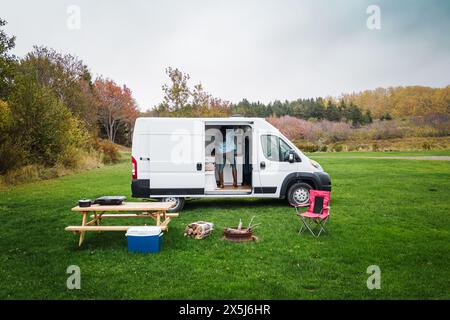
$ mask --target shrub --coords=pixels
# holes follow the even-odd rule
[[[17,168],[9,170],[3,177],[3,181],[7,184],[11,185],[34,181],[39,180],[40,176],[40,171],[42,170],[41,166],[37,165],[28,165]]]
[[[429,114],[424,116],[412,117],[410,120],[410,125],[417,128],[422,129],[428,130],[428,132],[432,131],[434,136],[446,136],[450,135],[450,114]],[[423,131],[420,136],[426,136]]]
[[[428,142],[424,142],[422,145],[422,148],[425,150],[430,150],[432,149],[432,145]]]
[[[352,139],[365,140],[380,140],[385,139],[400,138],[406,136],[407,128],[399,127],[395,121],[378,121],[371,124],[354,130],[350,138]]]
[[[304,139],[304,133],[305,129],[311,126],[311,123],[305,120],[300,119],[293,117],[288,116],[284,116],[279,118],[271,117],[267,118],[267,121],[270,123],[283,133],[287,138],[292,139]]]
[[[108,140],[100,139],[93,141],[93,147],[101,153],[102,158],[102,162],[106,164],[111,163],[115,163],[119,161],[120,159],[120,154],[119,149],[116,144],[113,143]]]
[[[11,169],[1,176],[0,177],[0,183],[6,186],[32,182],[34,181],[50,179],[60,177],[75,172],[83,170],[87,170],[100,167],[102,166],[100,154],[93,152],[89,152],[81,150],[74,157],[69,167],[67,164],[59,163],[51,167],[45,167],[41,165],[31,164],[33,165],[27,165]]]
[[[350,124],[343,122],[334,122],[326,120],[318,121],[308,121],[289,116],[284,116],[279,118],[270,117],[266,120],[273,125],[283,133],[287,137],[290,139],[297,139],[320,144],[327,143],[332,143],[345,140],[350,137],[352,130]]]
[[[26,161],[26,151],[19,145],[9,140],[6,140],[0,143],[0,174],[3,174],[9,170],[22,166]]]
[[[297,144],[297,146],[301,151],[306,152],[318,152],[320,150],[320,146],[319,145],[311,144]]]
[[[54,94],[50,89],[39,85],[32,75],[18,75],[16,79],[16,85],[15,90],[11,97],[10,102],[12,121],[12,126],[9,132],[9,139],[16,141],[25,149],[27,158],[26,164],[38,164],[46,166],[53,166],[58,162],[63,154],[74,148],[79,148],[83,146],[86,136],[85,131],[79,120],[73,117],[67,108]]]
[[[15,139],[13,139],[10,133],[13,125],[13,121],[10,106],[5,102],[0,100],[0,174],[2,174],[9,170],[20,166],[24,163],[25,159],[25,152]]]
[[[428,140],[434,137],[450,137],[450,114],[431,114],[423,116],[419,116],[402,119],[390,120],[387,116],[383,122],[379,120],[367,125],[357,128],[352,128],[347,122],[332,122],[325,120],[308,121],[288,116],[277,118],[270,117],[267,120],[289,138],[295,141],[297,146],[305,152],[328,151],[368,151],[417,150],[427,150],[439,148],[445,148],[446,142],[438,142],[432,143]]]
[[[322,135],[327,143],[333,143],[347,140],[351,136],[352,130],[350,124],[343,122],[333,122],[324,120],[318,124],[322,131]]]
[[[344,146],[340,144],[333,146],[333,148],[332,148],[334,152],[342,152],[344,150]]]
[[[89,137],[87,132],[79,119],[75,118],[70,118],[70,124],[67,134],[68,142],[65,149],[61,151],[58,157],[57,164],[66,168],[77,169],[83,167],[82,161],[86,156],[88,149],[88,145]]]

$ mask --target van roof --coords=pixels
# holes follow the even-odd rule
[[[277,128],[272,125],[263,118],[253,117],[238,117],[234,116],[232,117],[208,118],[190,118],[168,117],[140,117],[136,119],[136,127],[140,127],[142,125],[147,122],[154,123],[154,125],[156,121],[159,125],[164,125],[160,122],[172,122],[184,123],[193,121],[197,120],[214,123],[215,122],[237,123],[248,122],[252,122],[258,125],[258,128],[265,130],[279,132]]]
[[[216,121],[237,121],[235,122],[242,121],[262,121],[266,122],[267,121],[263,118],[257,117],[242,117],[233,116],[229,117],[206,117],[202,118],[202,117],[197,118],[193,117],[139,117],[136,119],[160,119],[181,120],[195,120]]]

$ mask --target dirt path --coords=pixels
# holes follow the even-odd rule
[[[450,156],[351,156],[345,157],[325,156],[318,156],[320,157],[316,157],[316,159],[325,158],[346,159],[344,158],[353,159],[385,159],[404,160],[412,160],[433,161],[450,161]]]

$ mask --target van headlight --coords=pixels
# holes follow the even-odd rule
[[[310,159],[310,162],[312,166],[321,171],[323,171],[323,169],[318,162],[315,161]]]

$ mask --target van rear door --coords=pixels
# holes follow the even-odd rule
[[[204,122],[200,120],[188,119],[171,119],[152,119],[147,137],[148,153],[149,160],[144,165],[144,170],[148,170],[148,177],[150,181],[150,196],[184,196],[204,194],[205,175],[204,172],[204,153],[205,143]]]

